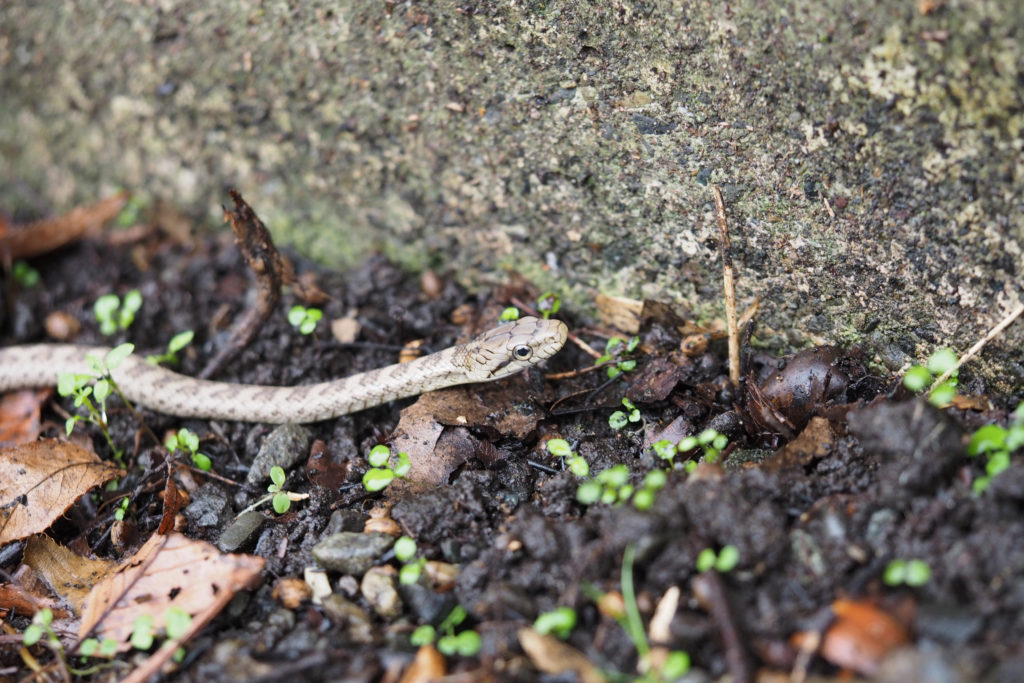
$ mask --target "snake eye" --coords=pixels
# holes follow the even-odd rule
[[[514,348],[513,352],[515,356],[519,360],[527,360],[532,354],[532,350],[529,346],[525,345],[519,345]]]

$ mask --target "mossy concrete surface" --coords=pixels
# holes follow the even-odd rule
[[[1021,300],[1024,156],[1024,4],[1016,0],[739,0],[735,2],[462,2],[109,1],[4,3],[0,6],[0,207],[19,218],[54,213],[125,187],[146,199],[166,199],[198,217],[219,222],[225,186],[237,186],[281,239],[327,263],[344,267],[376,247],[409,266],[451,269],[467,282],[485,283],[511,266],[585,307],[595,292],[672,300],[702,316],[721,314],[717,230],[710,185],[718,184],[725,195],[744,304],[760,297],[759,340],[779,347],[819,340],[860,343],[893,368],[945,344],[962,351]],[[977,364],[1000,388],[1021,387],[1023,323],[1016,323]]]

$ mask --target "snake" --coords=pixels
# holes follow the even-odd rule
[[[458,385],[494,381],[513,375],[554,355],[563,347],[569,331],[562,321],[527,316],[497,326],[471,340],[407,362],[399,363],[332,381],[294,386],[252,385],[196,379],[148,362],[132,354],[108,373],[128,401],[157,412],[174,416],[276,424],[317,422],[367,409],[395,400]],[[0,348],[0,392],[56,385],[59,373],[86,373],[88,355],[104,359],[110,348],[63,344],[30,344]]]

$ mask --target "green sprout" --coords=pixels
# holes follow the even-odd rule
[[[608,366],[605,372],[610,380],[625,372],[629,372],[635,369],[637,362],[633,359],[620,359],[622,355],[632,353],[637,347],[639,343],[639,338],[635,336],[627,341],[619,337],[612,336],[606,343],[605,353],[595,360],[594,364],[599,365],[615,362]]]
[[[633,497],[634,505],[641,510],[649,509],[653,503],[656,492],[665,486],[667,479],[664,473],[658,470],[648,472],[639,491],[628,481],[630,474],[628,467],[623,464],[615,465],[604,470],[591,479],[589,465],[584,458],[573,452],[568,442],[563,439],[557,438],[548,440],[546,447],[551,454],[562,458],[572,473],[585,481],[578,486],[576,497],[578,502],[584,505],[591,505],[599,502],[607,504],[620,504]]]
[[[284,470],[279,466],[271,466],[269,473],[271,484],[267,487],[268,494],[249,506],[239,513],[238,517],[271,500],[274,511],[278,514],[284,514],[290,510],[291,503],[301,501],[309,498],[309,494],[301,494],[289,491],[284,488],[286,477]]]
[[[102,360],[91,354],[86,356],[87,373],[59,373],[57,380],[58,394],[63,397],[73,397],[76,408],[85,408],[88,414],[69,417],[65,422],[66,432],[69,436],[79,420],[96,425],[102,431],[117,461],[121,462],[123,451],[115,446],[109,433],[106,401],[115,392],[130,409],[130,405],[110,375],[134,350],[134,344],[124,343],[110,350]]]
[[[455,630],[469,615],[461,605],[456,605],[449,614],[436,629],[429,625],[420,626],[412,634],[410,640],[413,645],[420,646],[430,644],[437,640],[437,648],[443,655],[450,656],[456,654],[466,657],[474,656],[479,652],[481,645],[481,639],[479,633],[474,630],[464,630],[456,634]],[[437,638],[438,630],[446,634]]]
[[[541,295],[537,300],[537,310],[544,319],[548,319],[559,311],[561,304],[561,298],[556,294],[549,291]]]
[[[886,567],[883,574],[883,582],[887,585],[892,586],[905,585],[913,587],[919,587],[927,584],[931,577],[931,571],[929,565],[924,560],[918,559],[905,560],[897,559],[890,562]]]
[[[540,614],[535,621],[533,626],[534,630],[543,635],[552,634],[563,640],[567,638],[577,623],[577,615],[573,607],[563,606],[551,611]]]
[[[407,453],[401,451],[395,456],[393,465],[391,451],[386,445],[379,444],[372,448],[368,456],[368,461],[371,467],[364,475],[362,481],[364,488],[370,492],[377,492],[387,487],[396,477],[403,478],[407,476],[411,469],[411,462]]]
[[[75,676],[88,676],[99,672],[99,667],[79,668],[68,666],[63,645],[52,628],[53,614],[51,609],[45,608],[36,612],[31,623],[25,630],[22,637],[24,647],[30,647],[37,644],[46,645],[64,664],[68,672]],[[89,638],[82,641],[78,649],[79,654],[85,657],[99,655],[105,658],[111,658],[117,653],[118,647],[117,641],[111,638],[107,638],[101,643],[94,638]]]
[[[115,511],[114,516],[117,521],[123,521],[127,513],[128,508],[130,504],[130,499],[126,496],[119,502]]]
[[[141,293],[138,289],[134,289],[125,294],[123,301],[115,294],[111,293],[100,296],[95,302],[93,308],[94,315],[100,326],[100,332],[106,336],[111,336],[119,330],[126,330],[134,322],[135,316],[143,304],[143,299]]]
[[[982,426],[974,432],[967,446],[967,454],[972,457],[985,455],[985,475],[975,479],[972,485],[973,490],[977,496],[986,491],[993,478],[1009,468],[1013,452],[1024,446],[1024,402],[1021,402],[1013,413],[1008,427],[1004,428],[996,424]]]
[[[403,585],[411,585],[417,583],[427,559],[417,555],[418,548],[416,543],[410,536],[403,536],[396,540],[393,549],[396,557],[403,565],[399,572],[399,582]]]
[[[726,545],[717,553],[711,548],[705,548],[698,555],[696,562],[696,567],[699,572],[703,573],[713,569],[721,573],[727,573],[733,570],[738,564],[740,557],[738,548],[733,545]]]
[[[51,608],[43,608],[34,614],[32,622],[25,630],[23,634],[23,643],[26,647],[30,647],[41,641],[44,635],[46,636],[50,645],[60,647],[60,643],[59,639],[53,631],[51,625],[53,618],[53,614]]]
[[[620,430],[629,423],[635,423],[641,421],[641,415],[639,410],[629,399],[624,397],[622,400],[622,404],[629,412],[618,410],[614,411],[609,417],[608,423],[610,427],[616,430]]]
[[[520,316],[520,312],[518,308],[514,306],[509,306],[503,310],[499,317],[499,322],[505,322],[518,320]]]
[[[288,314],[288,321],[292,326],[296,328],[304,335],[311,335],[315,330],[319,321],[322,319],[323,313],[321,309],[310,307],[309,308],[299,305],[295,305],[290,310]]]
[[[120,228],[129,227],[139,222],[142,209],[146,207],[146,202],[140,198],[135,196],[130,196],[116,218],[116,223]]]
[[[639,680],[648,683],[676,680],[686,674],[690,667],[690,657],[685,651],[677,650],[670,652],[661,668],[655,668],[650,661],[651,649],[647,640],[645,630],[636,598],[633,576],[633,568],[636,548],[631,544],[626,547],[624,552],[621,575],[621,590],[625,613],[618,621],[636,649],[640,663],[640,669],[646,671]]]
[[[175,640],[184,637],[192,626],[192,616],[185,610],[176,606],[170,606],[165,613],[165,631],[166,635],[169,640]],[[181,663],[184,659],[186,652],[185,647],[178,647],[172,657],[176,663]]]
[[[583,457],[578,455],[573,452],[568,442],[564,439],[556,438],[548,441],[546,446],[549,452],[557,457],[563,458],[564,463],[575,476],[582,478],[589,476],[589,465]]]
[[[169,453],[174,453],[176,450],[181,449],[189,454],[195,466],[199,469],[205,471],[210,471],[212,464],[210,457],[203,453],[198,452],[199,444],[199,438],[195,433],[183,427],[167,438],[164,445]]]
[[[168,343],[167,352],[157,355],[149,355],[146,359],[148,363],[156,365],[162,363],[178,363],[177,353],[193,342],[194,334],[193,330],[186,330],[175,335]]]
[[[701,460],[708,463],[714,463],[728,444],[728,437],[710,428],[704,430],[697,435],[685,437],[676,446],[676,453],[685,453],[693,451],[699,448],[702,454]],[[691,472],[697,467],[697,461],[691,459],[685,466],[686,472]]]
[[[662,439],[652,444],[651,446],[658,457],[668,461],[670,468],[674,467],[674,458],[678,451],[677,450],[676,444],[667,439]]]
[[[915,365],[908,369],[903,378],[903,385],[912,392],[919,392],[924,390],[932,384],[934,378],[952,370],[950,378],[932,388],[927,401],[938,407],[947,406],[955,397],[958,384],[956,368],[958,361],[957,355],[952,349],[942,348],[933,352],[924,365]]]
[[[283,488],[286,476],[283,469],[279,466],[273,466],[270,471],[270,476],[272,483],[268,487],[268,492],[273,493],[272,502],[272,506],[277,514],[284,514],[290,509],[291,501],[288,493]]]
[[[144,613],[136,617],[133,622],[132,633],[130,639],[130,643],[133,648],[140,650],[149,650],[154,644],[156,635],[154,618],[152,614]]]
[[[35,286],[41,279],[40,273],[25,261],[20,260],[14,262],[12,266],[12,274],[15,280],[23,287],[27,289]]]

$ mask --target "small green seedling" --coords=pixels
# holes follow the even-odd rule
[[[509,306],[504,309],[499,317],[499,322],[506,322],[519,320],[520,312],[518,308],[514,306]]]
[[[543,635],[552,634],[560,639],[565,640],[576,626],[577,620],[577,615],[575,610],[567,606],[563,606],[551,611],[540,614],[535,621],[533,626],[534,630]]]
[[[667,439],[662,439],[652,444],[651,446],[658,457],[662,459],[667,460],[670,468],[674,468],[674,458],[678,451],[675,443]]]
[[[53,631],[51,627],[53,616],[51,608],[43,608],[34,614],[32,622],[25,630],[23,634],[23,643],[26,647],[30,647],[41,641],[43,636],[47,636],[48,643],[52,646],[61,647],[59,639]]]
[[[115,511],[114,516],[117,521],[123,521],[127,513],[128,508],[130,504],[130,499],[126,496],[119,502]]]
[[[621,429],[629,423],[636,423],[641,421],[641,415],[639,410],[629,399],[624,397],[621,404],[626,408],[628,412],[617,410],[610,415],[608,422],[610,427],[617,430]]]
[[[199,469],[205,471],[210,471],[212,464],[210,457],[203,453],[198,452],[199,444],[199,438],[195,433],[187,429],[183,428],[166,438],[165,447],[169,453],[173,453],[179,449],[189,453],[194,464]]]
[[[549,291],[541,295],[537,300],[537,310],[544,319],[549,319],[559,311],[561,304],[561,298],[556,294]]]
[[[905,585],[913,587],[919,587],[928,583],[931,577],[931,571],[929,566],[924,560],[918,559],[904,560],[898,559],[890,562],[883,573],[883,582],[887,585],[892,586]]]
[[[309,308],[299,305],[295,305],[290,310],[288,314],[288,320],[291,325],[299,330],[304,335],[311,335],[315,330],[319,321],[322,319],[323,313],[321,309],[310,307]]]
[[[118,650],[118,642],[114,639],[109,637],[101,641],[94,638],[88,638],[82,641],[77,652],[86,657],[91,657],[96,656],[109,659],[114,657]]]
[[[418,548],[416,543],[410,536],[403,536],[396,540],[393,548],[396,558],[404,564],[399,571],[399,582],[403,585],[411,585],[417,582],[426,563],[426,558],[417,555]]]
[[[610,380],[625,372],[629,372],[635,369],[637,362],[633,359],[620,359],[622,355],[632,353],[639,344],[639,338],[635,336],[627,341],[619,337],[610,337],[606,343],[605,353],[594,361],[594,365],[601,365],[607,363],[614,363],[607,367],[606,373]]]
[[[82,677],[100,672],[100,666],[94,666],[87,668],[76,668],[68,665],[65,651],[62,643],[52,628],[53,614],[49,608],[45,608],[36,612],[31,623],[25,630],[23,634],[23,643],[26,648],[40,643],[50,649],[72,675]],[[84,657],[100,656],[109,659],[116,655],[118,648],[118,642],[111,638],[106,638],[102,643],[93,638],[89,638],[82,641],[77,651]]]
[[[273,466],[270,471],[270,476],[272,483],[268,487],[268,492],[273,493],[272,506],[277,514],[284,514],[290,509],[291,501],[288,492],[283,490],[286,477],[283,469],[279,466]]]
[[[557,438],[548,440],[546,447],[548,451],[553,455],[562,458],[569,470],[576,476],[582,478],[589,476],[589,465],[583,457],[578,455],[573,452],[568,442],[563,439]]]
[[[411,469],[411,462],[407,453],[401,451],[395,456],[393,464],[391,451],[386,445],[378,444],[372,448],[368,456],[368,461],[371,467],[364,475],[362,481],[364,488],[370,492],[377,492],[387,487],[396,477],[403,478],[407,476]]]
[[[133,289],[127,293],[122,301],[117,295],[112,293],[100,296],[93,305],[94,316],[100,325],[100,332],[106,336],[111,336],[119,330],[126,330],[134,321],[135,315],[140,309],[143,303],[142,295],[138,289]]]
[[[660,667],[656,667],[651,660],[651,651],[636,598],[633,576],[633,567],[636,548],[631,544],[626,547],[624,552],[621,576],[621,590],[625,614],[618,621],[636,648],[640,662],[639,668],[646,672],[641,681],[649,682],[672,681],[685,675],[690,667],[690,656],[683,650],[672,651]]]
[[[57,384],[58,394],[64,397],[73,397],[76,409],[85,407],[87,415],[75,415],[67,419],[65,425],[67,434],[70,435],[78,422],[83,421],[94,424],[102,431],[116,459],[120,463],[124,452],[115,446],[109,433],[106,401],[115,392],[130,409],[130,405],[111,376],[111,372],[119,367],[134,350],[134,345],[128,343],[112,348],[102,360],[91,354],[86,356],[87,373],[58,373]]]
[[[169,640],[175,640],[184,637],[192,626],[192,616],[185,610],[176,606],[170,606],[165,613],[165,631],[166,635]],[[171,658],[177,663],[181,663],[184,659],[186,655],[186,651],[184,647],[178,647]]]
[[[956,353],[947,347],[935,351],[928,359],[925,365],[913,365],[903,376],[903,385],[913,392],[919,392],[928,388],[932,383],[935,377],[940,376],[956,367],[958,360]],[[956,394],[958,373],[954,371],[949,378],[932,389],[928,398],[929,402],[938,407],[946,406],[952,401]]]
[[[1005,428],[995,424],[982,426],[974,432],[967,446],[967,454],[973,457],[984,455],[986,459],[984,476],[976,478],[971,486],[977,496],[985,491],[994,477],[1009,468],[1013,452],[1024,446],[1024,402],[1022,402],[1012,414],[1009,426]]]
[[[413,645],[420,646],[430,644],[437,640],[437,648],[442,654],[449,656],[457,654],[466,657],[474,656],[479,652],[481,645],[481,639],[479,633],[474,630],[466,630],[456,633],[455,628],[461,624],[468,616],[466,610],[460,605],[456,605],[449,614],[436,629],[430,625],[424,625],[417,628],[411,636],[410,640]],[[446,634],[437,639],[438,630]]]
[[[116,224],[122,228],[134,226],[139,222],[140,218],[141,212],[146,206],[146,202],[137,196],[130,196],[116,218]]]
[[[273,508],[277,514],[284,514],[290,510],[291,503],[308,499],[310,494],[301,494],[285,490],[284,486],[286,478],[284,470],[279,466],[272,466],[269,473],[270,478],[272,483],[267,488],[268,494],[243,510],[238,517],[271,500]]]
[[[687,436],[676,445],[676,453],[688,453],[699,448],[702,454],[700,459],[704,462],[711,463],[716,462],[719,456],[728,444],[728,437],[710,428],[704,430],[696,436]],[[697,467],[697,461],[691,459],[685,466],[686,472],[691,472]]]
[[[727,573],[733,570],[737,565],[740,559],[738,547],[732,545],[726,545],[717,553],[711,548],[706,548],[699,553],[696,562],[696,567],[699,572],[703,573],[713,569],[721,573]]]
[[[162,363],[169,363],[173,364],[178,362],[177,353],[193,342],[194,334],[193,330],[186,330],[175,335],[168,343],[167,352],[157,355],[149,355],[146,359],[148,363],[156,365]]]
[[[31,266],[25,261],[20,260],[14,262],[12,266],[12,274],[14,278],[22,287],[27,289],[35,286],[40,281],[41,277],[38,271]]]

